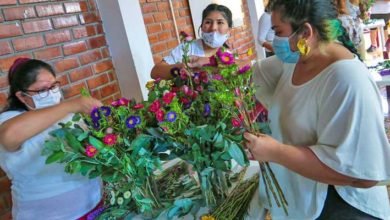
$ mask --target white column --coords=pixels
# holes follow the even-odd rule
[[[135,98],[138,102],[147,98],[147,90],[145,87],[146,82],[151,79],[150,72],[154,64],[153,58],[139,2],[139,0],[97,0],[98,6],[107,40],[121,91],[123,97],[130,98]]]
[[[249,8],[250,20],[252,28],[252,32],[255,39],[256,49],[258,57],[259,59],[265,58],[265,51],[263,47],[258,44],[257,38],[258,26],[258,22],[260,17],[264,12],[264,8],[263,1],[261,0],[247,0],[248,8]]]

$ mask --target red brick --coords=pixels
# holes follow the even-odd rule
[[[167,49],[169,49],[169,50],[174,48],[178,46],[178,43],[176,39],[174,40],[168,41],[167,44]]]
[[[46,2],[50,0],[19,0],[20,3],[23,4],[33,3],[40,2]]]
[[[168,19],[167,14],[166,12],[157,12],[159,13],[154,13],[153,18],[154,16],[154,20],[159,22],[164,21]]]
[[[26,57],[27,58],[32,58],[31,54],[18,54],[18,55],[2,59],[0,59],[0,72],[8,72],[9,68],[13,63],[15,59],[20,58]]]
[[[115,71],[109,71],[108,74],[109,79],[111,82],[117,80]]]
[[[165,30],[173,29],[173,27],[172,22],[164,22],[166,23],[162,23],[162,27],[164,31]]]
[[[119,90],[119,88],[117,84],[115,83],[108,85],[104,87],[99,91],[101,91],[101,95],[102,97],[106,97],[114,94],[118,92]]]
[[[159,32],[162,30],[161,26],[162,25],[158,23],[156,24],[152,24],[147,26],[148,35],[149,34],[151,34]]]
[[[2,110],[4,106],[6,106],[7,101],[7,97],[8,97],[6,93],[5,92],[1,92],[0,95],[0,107]],[[2,170],[1,172],[3,172]]]
[[[153,34],[155,35],[150,35],[148,36],[149,40],[149,42],[151,45],[156,43],[159,42],[158,34]]]
[[[0,77],[0,88],[4,88],[8,86],[9,85],[8,81],[8,77],[5,75],[1,76]]]
[[[34,55],[36,59],[45,60],[45,61],[60,57],[62,56],[61,49],[61,47],[51,47],[53,48],[48,48],[34,52]]]
[[[56,80],[60,82],[61,86],[65,86],[65,85],[69,84],[69,80],[68,79],[67,74],[63,74],[59,76],[58,77],[58,74]]]
[[[142,10],[143,14],[151,13],[152,12],[156,12],[157,10],[156,4],[152,3],[154,4],[145,4],[142,6]]]
[[[71,3],[66,3],[64,4],[66,13],[71,13],[84,12],[88,11],[88,8],[86,2],[69,2]]]
[[[84,65],[102,59],[102,56],[99,50],[95,50],[93,51],[89,51],[81,55],[80,55],[79,59],[81,64]]]
[[[93,75],[92,71],[90,66],[87,66],[87,67],[80,69],[72,71],[69,75],[71,83],[79,80],[84,79],[88,77]]]
[[[168,39],[172,37],[171,36],[170,32],[164,32],[159,34],[158,33],[158,37],[159,41],[163,41]]]
[[[189,16],[191,14],[189,10],[187,9],[183,9],[179,10],[179,16],[184,16],[182,17],[186,16]]]
[[[186,25],[186,19],[184,18],[178,18],[176,21],[176,23],[178,27],[182,27],[182,26]]]
[[[153,53],[158,53],[163,51],[167,49],[166,44],[167,43],[159,43],[161,44],[156,44],[151,47],[153,48],[151,48]]]
[[[13,8],[7,8],[3,9],[4,16],[6,21],[14,20],[32,18],[36,17],[36,15],[33,7],[17,7]]]
[[[104,36],[100,36],[98,37],[92,38],[88,40],[89,44],[89,47],[92,49],[98,48],[103,46],[107,45],[106,41]]]
[[[50,16],[62,14],[64,14],[64,10],[62,6],[62,4],[52,4],[48,5],[38,5],[36,6],[36,10],[38,14],[39,17]]]
[[[76,58],[66,58],[68,59],[63,59],[58,61],[54,64],[56,71],[59,73],[72,69],[73,69],[80,66],[79,65]]]
[[[93,68],[95,73],[96,74],[112,69],[113,69],[113,64],[111,60],[105,60],[107,61],[103,61],[98,63],[93,64]]]
[[[143,15],[145,16],[143,17],[145,25],[149,24],[154,23],[154,19],[152,15],[148,14],[145,14],[147,15]]]
[[[52,29],[52,26],[49,19],[44,19],[46,20],[40,20],[27,22],[23,22],[23,28],[25,33],[29,33],[40,32],[50,30]]]
[[[2,14],[0,14],[0,22],[4,22],[4,18]]]
[[[74,42],[66,44],[63,47],[64,55],[71,55],[83,52],[87,50],[87,46],[85,42],[86,41],[80,41],[78,42]]]
[[[109,82],[109,78],[108,78],[107,74],[104,74],[100,75],[94,78],[87,80],[87,84],[89,89],[93,89],[108,83]]]
[[[15,0],[1,0],[0,3],[0,5],[8,5],[17,4],[17,1]]]
[[[0,56],[3,55],[8,54],[13,52],[13,51],[9,43],[5,41],[1,42],[0,43]]]
[[[101,24],[97,24],[96,27],[97,34],[104,34],[104,32],[103,25]]]
[[[64,17],[53,18],[52,20],[53,20],[54,27],[57,29],[69,27],[78,25],[79,23],[76,15],[72,16]]]
[[[73,31],[74,38],[78,39],[79,38],[85,37],[92,36],[96,35],[96,33],[95,29],[93,25],[89,25],[91,26],[86,26],[78,27],[74,28]]]
[[[82,82],[78,84],[70,85],[69,87],[63,88],[63,92],[64,96],[66,99],[80,94],[82,89],[84,88],[87,89],[87,88],[84,82]]]
[[[19,24],[15,23],[16,24],[0,24],[0,39],[3,38],[7,38],[16,36],[21,35],[23,34]]]
[[[1,179],[0,177],[0,194],[5,192],[9,192],[10,190],[11,185],[11,181],[7,178],[6,177],[2,177]]]
[[[110,57],[110,52],[108,48],[109,47],[106,47],[101,50],[101,51],[103,58],[106,58]]]
[[[84,13],[79,15],[80,21],[81,24],[85,24],[94,23],[100,21],[100,19],[98,15],[94,13]]]
[[[44,45],[44,40],[42,36],[40,35],[35,35],[37,36],[32,36],[24,38],[20,38],[18,39],[12,40],[13,45],[16,51],[21,51],[33,49],[43,47]]]
[[[169,11],[169,7],[170,7],[168,3],[169,2],[161,2],[157,4],[158,11]]]
[[[50,32],[45,34],[45,37],[47,44],[52,45],[50,44],[55,44],[70,41],[71,39],[71,34],[69,30],[61,30],[63,31]]]
[[[100,90],[94,90],[96,91],[91,91],[91,96],[95,98],[100,100],[102,98],[100,92]]]

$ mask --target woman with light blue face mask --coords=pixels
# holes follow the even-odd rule
[[[390,205],[387,191],[384,185],[390,178],[390,147],[384,128],[384,115],[381,107],[380,94],[377,87],[364,63],[360,60],[353,43],[337,18],[338,14],[333,1],[315,0],[276,0],[272,7],[272,24],[276,36],[273,42],[275,56],[267,58],[255,64],[253,82],[257,87],[256,96],[268,109],[269,124],[272,135],[255,135],[248,133],[244,134],[249,149],[257,161],[269,162],[288,203],[288,215],[272,201],[272,206],[268,203],[266,189],[262,184],[259,189],[260,201],[259,210],[270,210],[273,219],[283,220],[296,219],[315,220],[390,219]]]
[[[219,47],[227,47],[226,42],[228,40],[232,26],[232,13],[226,6],[215,4],[210,4],[203,10],[202,17],[202,23],[200,28],[200,34],[201,38],[193,41],[190,45],[188,55],[190,55],[190,61],[189,66],[193,68],[197,68],[209,63],[209,57],[215,54]],[[175,76],[175,71],[171,71],[185,66],[182,62],[184,44],[181,44],[173,49],[169,55],[163,58],[163,61],[154,66],[151,72],[151,77],[155,79],[158,78],[168,79]]]
[[[102,105],[100,101],[87,97],[76,98],[69,101],[62,101],[62,95],[60,89],[60,82],[57,81],[52,67],[43,61],[25,58],[18,58],[9,70],[8,77],[10,89],[8,100],[8,105],[0,115],[0,166],[11,180],[12,186],[12,199],[13,203],[12,216],[14,220],[33,219],[54,219],[77,219],[94,209],[101,200],[102,196],[100,177],[92,180],[80,175],[70,175],[64,172],[64,165],[58,164],[45,165],[46,156],[41,156],[45,141],[51,138],[49,132],[59,128],[58,122],[66,123],[71,120],[74,113],[89,113],[95,107]],[[76,200],[80,202],[74,204]]]

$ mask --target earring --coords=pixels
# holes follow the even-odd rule
[[[305,56],[309,53],[311,48],[308,45],[307,40],[302,38],[303,39],[300,39],[297,43],[297,47],[300,53],[300,54]]]

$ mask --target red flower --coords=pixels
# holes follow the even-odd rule
[[[156,119],[160,122],[162,122],[164,119],[164,111],[160,109],[155,112],[156,115]]]
[[[160,109],[161,105],[159,100],[155,100],[151,105],[150,104],[149,111],[154,112],[156,112]]]
[[[171,92],[176,93],[180,91],[180,88],[175,86],[171,88]]]
[[[240,88],[236,88],[234,89],[234,93],[236,96],[240,96],[241,94]]]
[[[135,109],[135,110],[144,108],[144,105],[140,103],[135,105],[134,104],[133,109]]]
[[[198,95],[198,92],[197,91],[193,91],[191,96],[194,101],[196,99]]]
[[[236,118],[232,118],[231,121],[231,122],[234,128],[235,127],[240,127],[241,125],[241,120]]]
[[[183,104],[187,104],[190,103],[190,100],[184,97],[180,98],[180,100]]]
[[[218,64],[217,65],[217,61],[215,57],[216,56],[213,56],[209,57],[209,65],[212,66],[217,66]]]
[[[91,158],[95,156],[97,153],[98,152],[96,148],[95,147],[91,145],[87,145],[86,148],[85,152],[87,156]]]
[[[169,93],[164,94],[163,98],[162,98],[164,102],[168,105],[172,102],[173,99],[176,95],[176,93],[171,92],[167,92]]]
[[[107,134],[103,139],[104,144],[111,146],[115,144],[117,140],[117,136],[114,134]]]
[[[196,88],[197,91],[199,92],[203,92],[203,86],[202,85],[198,85]]]

